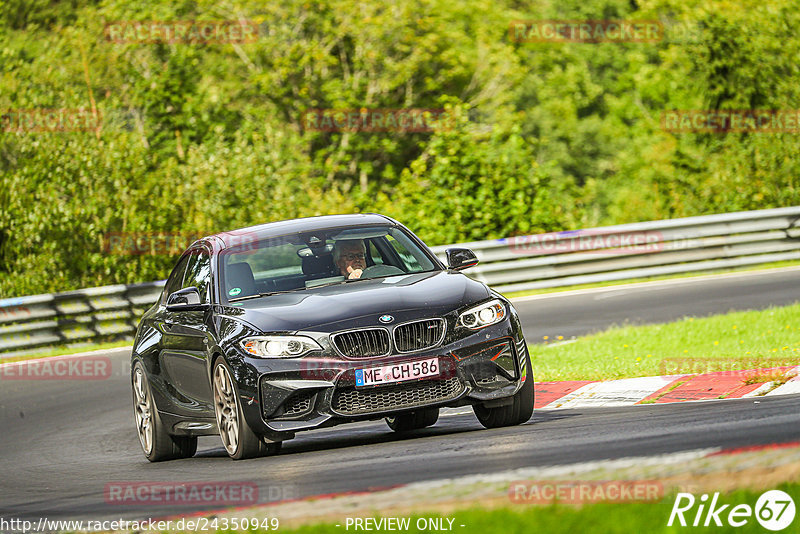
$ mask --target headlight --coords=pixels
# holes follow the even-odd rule
[[[305,336],[258,336],[244,339],[240,343],[243,350],[252,355],[257,357],[268,358],[287,358],[298,357],[312,351],[322,350],[319,344],[312,338]]]
[[[498,300],[493,300],[470,309],[462,313],[459,318],[459,323],[464,327],[475,330],[500,322],[506,318],[506,310],[504,304]]]

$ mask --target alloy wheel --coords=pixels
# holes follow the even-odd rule
[[[224,365],[217,365],[214,372],[214,391],[215,411],[220,434],[223,444],[230,455],[235,454],[238,448],[239,442],[239,414],[238,403],[230,374]]]
[[[133,381],[135,398],[135,416],[138,434],[141,445],[145,453],[149,455],[152,451],[153,443],[152,408],[149,391],[146,385],[146,381],[142,368],[137,368],[134,373]]]

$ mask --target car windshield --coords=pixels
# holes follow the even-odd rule
[[[237,246],[224,250],[222,254],[222,293],[230,301],[280,292],[304,290],[314,287],[430,271],[439,268],[428,256],[402,229],[388,226],[370,226],[332,229],[291,234],[260,241],[243,239]]]

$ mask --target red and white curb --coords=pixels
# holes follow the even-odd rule
[[[658,377],[651,377],[633,378],[589,383],[541,407],[546,408],[570,408],[600,406],[612,407],[617,406],[623,406],[635,404],[667,386],[674,381],[675,377]]]
[[[611,407],[641,404],[657,404],[694,401],[718,400],[794,394],[800,393],[800,366],[742,371],[731,371],[693,375],[676,375],[634,378],[609,381],[573,381],[536,383],[535,408],[540,409],[558,409],[596,407]],[[767,378],[759,379],[759,377],[783,376],[786,382],[778,386]]]
[[[798,376],[796,376],[782,385],[766,394],[768,395],[795,394],[800,393],[800,367],[795,368],[798,372]]]

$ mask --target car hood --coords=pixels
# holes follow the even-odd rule
[[[439,316],[475,302],[489,298],[490,293],[485,285],[459,273],[444,271],[421,273],[339,284],[262,297],[226,306],[224,314],[244,320],[264,332],[305,330],[328,331],[379,324],[378,317],[388,314],[393,316],[395,324],[415,318]]]

